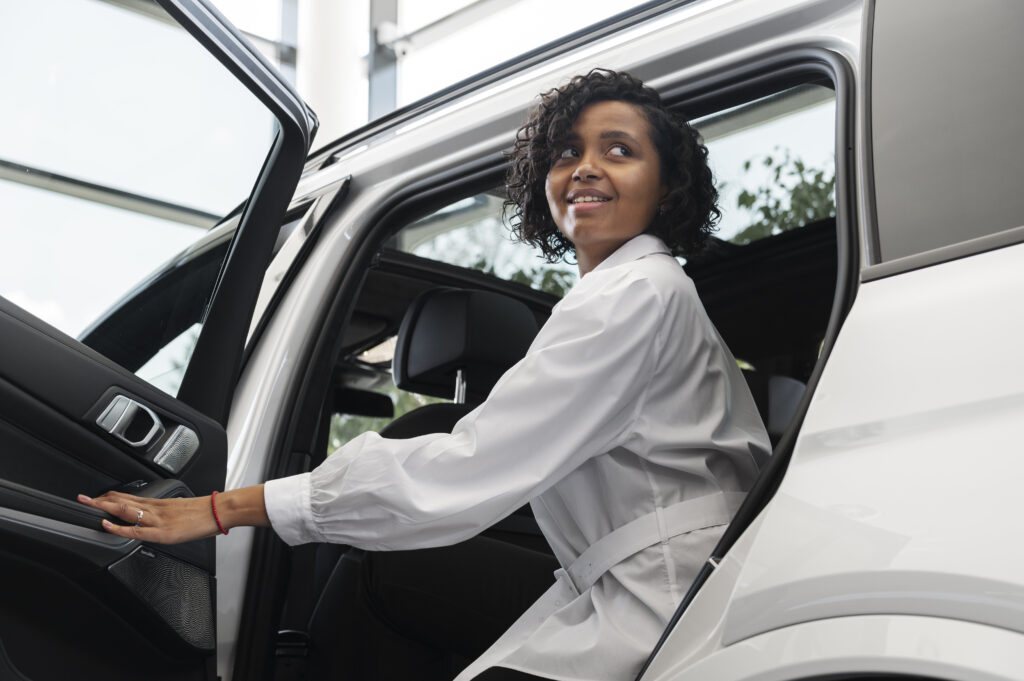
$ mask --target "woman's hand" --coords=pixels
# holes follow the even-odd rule
[[[214,515],[210,496],[185,498],[153,499],[112,491],[94,499],[83,495],[77,496],[80,503],[110,514],[130,524],[121,526],[103,519],[101,527],[110,533],[127,538],[156,543],[178,543],[217,535],[221,532]],[[216,494],[217,516],[225,530],[241,525],[268,526],[269,522],[263,500],[263,489],[261,485]]]

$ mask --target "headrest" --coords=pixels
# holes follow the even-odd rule
[[[500,377],[525,355],[539,329],[534,315],[526,305],[515,299],[492,292],[446,288],[428,290],[414,300],[407,311],[399,330],[392,368],[395,385],[403,390],[449,399],[453,397],[457,370],[462,368],[466,386],[467,402],[482,402]]]

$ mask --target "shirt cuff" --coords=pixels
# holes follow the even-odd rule
[[[289,545],[295,545],[312,542],[322,541],[315,532],[310,503],[310,473],[304,473],[289,477],[267,481],[264,486],[264,499],[268,516],[274,531]]]

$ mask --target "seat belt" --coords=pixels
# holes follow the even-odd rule
[[[661,507],[614,530],[591,545],[570,565],[555,572],[556,579],[565,582],[578,595],[590,588],[608,570],[631,556],[646,548],[669,541],[673,537],[697,530],[728,524],[744,498],[746,493],[718,493],[687,500],[665,507]]]
[[[309,620],[319,594],[314,593],[316,581],[314,577],[317,550],[320,545],[313,543],[291,548],[291,571],[287,592],[288,596],[279,622],[275,648],[275,669],[273,677],[276,681],[291,681],[305,678],[306,659],[309,655],[310,639],[308,632]]]

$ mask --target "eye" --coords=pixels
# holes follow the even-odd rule
[[[616,144],[609,148],[608,155],[621,157],[630,156],[631,152],[629,148],[624,145],[620,144]]]
[[[564,160],[578,157],[579,155],[578,151],[572,147],[567,147],[560,152],[556,157],[556,161]]]

